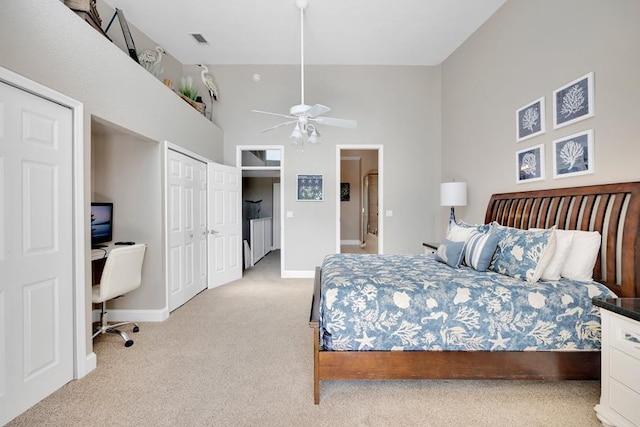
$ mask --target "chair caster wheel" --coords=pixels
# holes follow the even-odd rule
[[[125,342],[125,347],[131,347],[134,343],[134,341],[130,339]]]
[[[139,327],[137,326],[135,326],[132,331],[135,333],[139,332]]]

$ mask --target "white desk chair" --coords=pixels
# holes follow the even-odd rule
[[[139,328],[137,324],[133,322],[123,322],[111,325],[107,321],[106,301],[112,299],[119,297],[137,288],[141,285],[141,273],[144,256],[146,248],[146,244],[135,244],[135,245],[116,247],[109,253],[101,277],[100,285],[93,286],[92,291],[92,302],[95,304],[102,303],[100,322],[98,328],[94,331],[93,338],[100,334],[108,333],[119,334],[125,342],[125,347],[130,347],[133,343],[126,333],[114,328],[127,324],[134,324],[133,332],[138,332]]]

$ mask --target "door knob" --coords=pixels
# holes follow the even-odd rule
[[[210,230],[210,234],[215,235],[215,234],[219,234],[219,232],[215,230],[211,229],[213,230]]]

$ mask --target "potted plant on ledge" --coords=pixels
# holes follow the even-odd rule
[[[177,90],[178,95],[188,103],[199,112],[204,115],[205,104],[201,102],[200,103],[201,99],[198,95],[198,91],[193,85],[193,79],[191,76],[181,77]]]

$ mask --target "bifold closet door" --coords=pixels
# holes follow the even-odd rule
[[[207,287],[207,164],[173,150],[167,150],[167,159],[168,189],[167,187],[168,262],[169,310],[173,311],[192,298]]]

